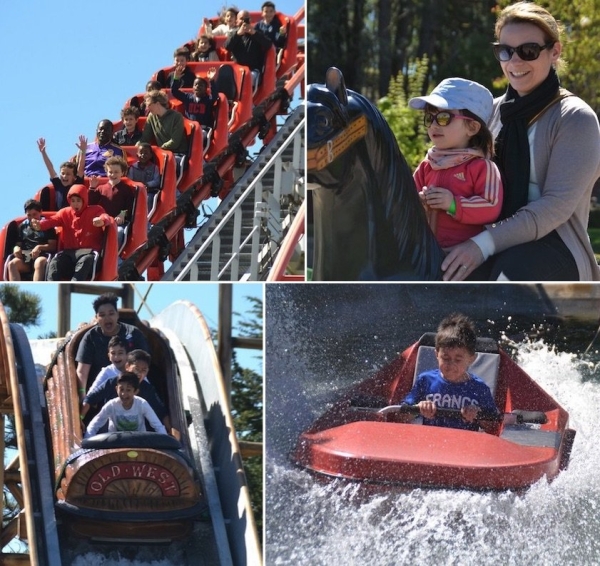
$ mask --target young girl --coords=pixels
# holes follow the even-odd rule
[[[192,61],[204,62],[207,61],[219,61],[219,57],[216,48],[216,44],[214,38],[207,35],[202,35],[198,37],[196,48],[191,56]]]
[[[202,33],[206,33],[207,35],[220,36],[226,36],[236,28],[236,21],[238,12],[237,8],[232,6],[223,13],[221,17],[221,23],[214,28],[207,18],[204,19]]]
[[[442,81],[428,96],[413,98],[408,102],[411,108],[424,110],[424,122],[433,145],[415,172],[414,177],[417,189],[428,214],[428,219],[440,245],[445,248],[461,243],[484,230],[484,225],[495,221],[501,212],[503,193],[500,173],[493,160],[493,138],[486,124],[492,114],[493,97],[489,90],[475,82],[459,78],[452,78]]]
[[[134,181],[144,183],[147,189],[148,211],[151,212],[154,206],[154,199],[157,193],[160,189],[160,183],[161,181],[159,168],[154,159],[154,154],[151,145],[145,142],[138,143],[137,156],[138,160],[129,168],[129,178]]]

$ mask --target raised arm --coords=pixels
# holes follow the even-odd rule
[[[76,173],[77,177],[83,178],[85,169],[85,157],[87,148],[88,140],[84,135],[79,135],[79,144],[76,144],[79,150],[77,160],[78,165]]]
[[[46,143],[45,138],[39,138],[37,141],[38,148],[42,156],[45,165],[47,169],[51,179],[58,177],[53,165],[47,154],[46,149]]]

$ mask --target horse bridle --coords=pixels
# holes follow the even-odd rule
[[[367,129],[367,121],[366,117],[363,113],[355,119],[345,128],[332,138],[316,148],[309,149],[307,153],[307,165],[309,171],[322,170],[345,152],[355,143],[366,135]]]

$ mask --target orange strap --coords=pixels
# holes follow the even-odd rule
[[[343,130],[333,138],[320,147],[308,150],[307,155],[307,162],[308,170],[322,170],[350,148],[355,142],[365,137],[367,130],[367,120],[365,115],[360,115]]]

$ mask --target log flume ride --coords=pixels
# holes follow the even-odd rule
[[[79,414],[75,358],[77,346],[88,326],[79,329],[59,342],[49,365],[45,364],[48,350],[41,342],[30,343],[21,327],[10,323],[0,303],[2,370],[0,384],[9,390],[14,401],[21,465],[31,563],[54,566],[63,563],[80,541],[93,545],[114,544],[145,546],[168,545],[176,541],[185,549],[184,564],[260,564],[262,560],[240,454],[230,413],[228,398],[209,330],[196,306],[178,300],[148,323],[141,321],[132,310],[120,310],[120,320],[138,327],[144,335],[152,352],[152,361],[148,377],[167,406],[172,427],[170,436],[152,432],[138,433],[104,433],[83,440]]]

